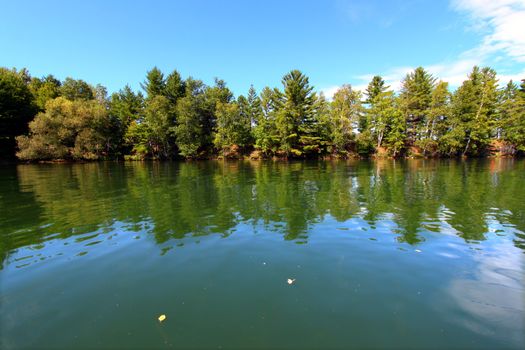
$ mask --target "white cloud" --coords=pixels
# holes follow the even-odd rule
[[[520,84],[522,79],[525,79],[525,70],[524,68],[521,72],[514,74],[498,74],[498,77],[500,86],[504,86],[506,84],[511,80],[515,83]]]
[[[451,0],[453,9],[462,13],[466,13],[471,23],[471,27],[483,35],[481,42],[478,46],[464,52],[458,56],[456,60],[449,60],[430,65],[424,66],[433,76],[449,83],[454,88],[459,86],[467,77],[475,65],[481,66],[503,61],[520,64],[525,61],[525,0]],[[417,67],[395,67],[382,75],[388,85],[397,92],[401,87],[401,81],[408,73]],[[518,82],[525,77],[525,67],[521,67],[515,72],[502,71],[497,75],[501,86],[511,80]],[[366,88],[367,83],[372,79],[373,74],[366,74],[354,77],[358,82],[355,86]],[[337,87],[331,87],[335,92]]]
[[[499,51],[503,51],[512,59],[518,62],[525,62],[525,0],[453,0],[452,7],[456,10],[462,12],[467,13],[473,21],[472,25],[486,32],[481,45],[473,50],[471,54],[476,54],[484,57]]]
[[[340,86],[335,85],[337,86],[331,86],[320,90],[328,100],[332,100],[332,99],[334,95],[340,87]]]

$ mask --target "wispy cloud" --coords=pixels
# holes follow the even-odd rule
[[[332,86],[324,88],[319,91],[323,93],[323,94],[328,100],[332,100],[334,95],[340,87],[341,86],[336,85],[334,86]]]
[[[449,83],[451,87],[457,87],[462,83],[475,65],[481,66],[503,61],[514,66],[514,71],[501,71],[498,77],[502,85],[509,80],[519,81],[525,77],[525,68],[522,64],[525,60],[525,0],[451,0],[451,8],[455,11],[466,15],[470,25],[469,30],[477,31],[481,36],[480,44],[462,53],[454,60],[448,60],[424,66],[428,71],[436,77]],[[411,71],[417,67],[395,67],[381,74],[386,82],[392,89],[399,91],[402,79]],[[374,74],[365,74],[355,77],[355,87],[363,89],[372,78]],[[336,92],[337,86],[326,90],[326,96],[330,92]]]
[[[505,52],[509,57],[519,62],[525,62],[525,0],[453,0],[452,4],[452,8],[460,12],[466,13],[472,21],[472,25],[477,28],[486,32],[482,40],[482,44],[472,50],[472,54],[480,55],[483,57],[501,51]]]

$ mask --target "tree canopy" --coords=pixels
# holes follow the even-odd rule
[[[409,72],[402,81],[400,92],[393,91],[381,76],[374,76],[363,92],[345,83],[328,99],[321,93],[316,93],[307,75],[296,69],[282,76],[282,87],[265,87],[258,93],[252,85],[245,95],[235,97],[223,79],[216,78],[212,86],[191,77],[184,79],[176,69],[166,75],[156,66],[148,71],[141,85],[143,91],[135,91],[128,85],[109,95],[105,87],[69,77],[62,81],[49,74],[41,78],[32,77],[27,70],[0,69],[0,157],[7,158],[17,156],[21,160],[92,159],[189,159],[218,157],[237,158],[247,156],[254,158],[363,157],[468,157],[525,154],[525,79],[518,84],[511,81],[501,85],[494,70],[488,67],[474,67],[463,83],[455,91],[451,91],[448,83],[440,80],[421,67]]]

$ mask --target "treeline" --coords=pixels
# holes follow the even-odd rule
[[[316,93],[305,75],[296,69],[282,77],[282,89],[266,87],[258,94],[252,86],[247,93],[236,98],[223,80],[217,79],[211,87],[191,77],[184,80],[176,70],[165,76],[157,67],[150,70],[141,86],[144,92],[135,92],[128,86],[109,96],[105,87],[70,78],[60,81],[51,75],[41,78],[31,77],[27,70],[0,69],[0,145],[3,158],[16,155],[21,160],[49,160],[62,159],[85,160],[110,159],[238,158],[243,157],[259,158],[364,157],[440,157],[504,155],[514,155],[525,152],[525,79],[518,85],[511,81],[500,87],[494,69],[475,67],[458,89],[451,93],[448,83],[438,80],[420,66],[405,76],[399,93],[395,93],[380,76],[374,76],[364,92],[353,89],[350,85],[343,85],[329,102],[322,94]]]

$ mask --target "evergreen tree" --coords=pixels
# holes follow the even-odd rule
[[[494,134],[497,140],[505,138],[505,132],[506,126],[509,126],[509,122],[513,119],[513,115],[515,111],[517,106],[518,87],[511,79],[506,86],[501,90],[499,91],[498,108],[497,120],[494,126]]]
[[[134,93],[130,86],[126,85],[125,87],[117,92],[112,94],[110,100],[110,114],[118,118],[125,129],[133,121],[138,119],[142,112],[144,107],[144,98],[141,92],[137,93]]]
[[[214,133],[216,131],[217,119],[216,112],[218,104],[230,104],[233,100],[233,94],[224,81],[216,77],[214,86],[209,87],[205,87],[203,97],[203,108],[200,114],[200,124],[202,127],[202,145],[205,151],[211,151],[213,147]]]
[[[256,149],[266,156],[273,155],[278,150],[279,138],[276,121],[277,119],[276,115],[278,109],[282,105],[281,96],[282,94],[276,89],[270,89],[269,87],[265,87],[260,94],[261,112],[253,131]]]
[[[503,135],[505,140],[513,144],[519,152],[525,152],[525,79],[523,79],[520,85],[519,89],[514,90],[514,87],[507,87],[507,91],[505,95],[503,112],[504,116],[502,120],[504,127]]]
[[[439,140],[446,131],[446,123],[450,109],[450,93],[448,90],[448,83],[439,80],[432,92],[430,105],[425,122],[424,128],[420,135],[420,139],[416,141],[416,145],[422,149],[424,155],[430,154],[436,154],[438,150],[438,144]]]
[[[112,94],[109,103],[109,114],[111,118],[113,118],[118,126],[114,136],[116,140],[118,140],[120,154],[127,154],[130,152],[134,145],[127,142],[125,136],[132,122],[136,121],[143,116],[144,102],[144,98],[141,92],[135,94],[128,84],[124,88],[117,92]]]
[[[366,100],[365,98],[365,103],[369,104],[373,101],[376,96],[388,90],[390,86],[385,85],[385,82],[381,76],[380,76],[375,75],[372,79],[368,85],[365,92]]]
[[[389,86],[385,85],[385,82],[381,76],[374,76],[368,85],[364,93],[366,97],[364,103],[370,106],[375,97],[381,93],[387,91],[389,88]],[[365,113],[360,116],[358,128],[359,132],[363,134],[367,134],[368,127],[367,122],[369,119]]]
[[[209,111],[206,109],[204,93],[205,86],[200,80],[195,80],[190,77],[186,81],[186,89],[185,96],[178,100],[176,108],[176,113],[177,117],[175,130],[174,130],[180,155],[187,158],[194,158],[198,157],[207,141],[209,135],[205,135],[203,125],[203,119]]]
[[[136,158],[142,159],[146,158],[157,159],[168,159],[172,158],[174,154],[175,142],[174,138],[175,132],[175,115],[173,106],[167,97],[161,95],[157,95],[148,101],[144,110],[144,116],[132,122],[127,131],[126,137],[127,141],[133,145],[133,153]]]
[[[312,91],[313,87],[309,85],[309,80],[304,74],[297,70],[293,70],[285,75],[282,80],[284,91],[282,99],[282,106],[277,110],[276,119],[276,124],[278,133],[280,140],[280,151],[287,156],[293,155],[300,156],[315,149],[317,142],[314,125],[316,121],[313,111],[313,105],[316,99],[315,95]]]
[[[467,80],[455,92],[452,99],[450,120],[448,124],[448,130],[442,139],[442,146],[449,155],[482,155],[490,142],[492,126],[496,118],[498,93],[497,88],[496,72],[488,67],[481,69],[474,67]]]
[[[385,140],[385,144],[387,145],[390,155],[396,157],[403,152],[405,146],[406,132],[406,126],[405,119],[399,107],[395,105],[392,109],[387,109],[391,113],[386,114],[388,126]]]
[[[262,115],[262,111],[261,100],[253,86],[251,85],[246,99],[247,105],[247,110],[246,112],[249,116],[251,121],[251,125],[254,126],[257,124],[259,119]]]
[[[417,140],[419,140],[426,130],[425,129],[428,124],[428,116],[432,100],[432,93],[436,79],[423,68],[419,67],[412,72],[408,74],[402,82],[402,86],[400,95],[401,107],[405,117],[407,126],[407,140],[409,145],[414,145]]]
[[[164,90],[163,94],[168,98],[171,103],[175,106],[177,102],[177,100],[185,95],[185,83],[178,72],[175,70],[171,73],[170,73],[166,79]]]
[[[165,94],[166,84],[165,78],[163,73],[157,67],[153,67],[150,71],[147,72],[146,79],[141,85],[142,88],[146,93],[148,99],[152,99],[156,96]]]

